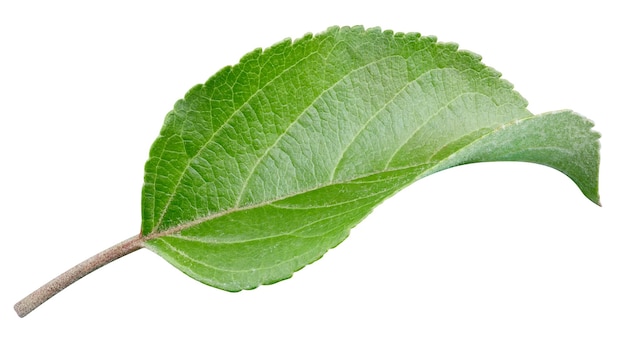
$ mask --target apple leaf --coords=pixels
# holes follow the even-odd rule
[[[265,50],[258,49],[244,56],[238,65],[225,67],[204,84],[193,87],[168,115],[146,163],[142,203],[142,233],[99,253],[62,274],[15,304],[16,313],[23,317],[64,288],[103,265],[145,246],[197,281],[225,290],[238,291],[280,281],[317,259],[348,236],[350,230],[384,200],[416,180],[444,169],[468,163],[492,161],[524,161],[546,165],[567,174],[591,201],[598,203],[599,134],[591,130],[592,122],[568,110],[536,115],[526,110],[527,103],[498,72],[482,64],[478,55],[458,50],[456,45],[437,43],[436,38],[357,27],[333,27],[325,32],[277,44]]]

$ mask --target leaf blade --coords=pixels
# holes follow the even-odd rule
[[[145,245],[182,271],[201,282],[230,291],[253,288],[290,277],[293,272],[316,260],[347,237],[349,230],[371,212],[374,207],[413,181],[446,168],[478,161],[509,160],[531,161],[554,167],[569,175],[592,201],[597,202],[597,155],[597,135],[589,131],[591,125],[569,112],[551,114],[567,117],[562,124],[542,115],[534,116],[525,109],[526,103],[498,73],[482,64],[477,56],[417,35],[335,27],[317,36],[308,35],[294,42],[284,41],[264,51],[257,50],[245,56],[238,65],[225,68],[204,84],[193,88],[168,116],[147,163],[144,189],[142,234],[146,237]],[[571,128],[588,144],[583,150],[566,146],[572,138],[544,137],[538,143],[586,153],[582,157],[566,151],[556,156],[529,150],[539,146],[533,143],[524,144],[524,134],[539,133],[554,125]],[[587,166],[570,168],[568,159],[586,159]]]

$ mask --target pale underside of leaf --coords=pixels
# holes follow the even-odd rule
[[[474,162],[508,160],[534,162],[556,168],[569,176],[592,201],[598,202],[597,189],[598,136],[589,121],[568,111],[534,116],[525,109],[526,103],[498,73],[482,65],[476,55],[457,51],[455,45],[437,44],[433,38],[354,28],[334,28],[316,36],[309,35],[295,42],[285,41],[265,51],[256,51],[244,57],[237,66],[225,68],[201,86],[194,87],[171,111],[146,163],[142,230],[147,246],[188,275],[204,283],[230,291],[249,289],[288,278],[293,272],[314,261],[347,237],[349,230],[369,214],[376,205],[416,180],[446,168]]]

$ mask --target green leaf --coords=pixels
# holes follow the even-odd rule
[[[371,29],[335,27],[315,36],[308,35],[296,41],[286,40],[265,50],[258,49],[243,57],[238,65],[224,68],[206,82],[191,89],[166,117],[165,123],[150,152],[145,175],[142,233],[145,246],[194,279],[221,289],[236,291],[284,280],[346,238],[350,230],[384,200],[416,180],[446,168],[468,163],[490,161],[526,161],[550,166],[569,176],[589,199],[599,204],[597,185],[599,157],[599,135],[591,130],[592,122],[567,110],[535,116],[526,110],[526,101],[494,70],[483,65],[477,55],[457,50],[457,45],[436,43],[436,38]]]

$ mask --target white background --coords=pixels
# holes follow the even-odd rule
[[[610,1],[563,2],[407,1],[356,2],[349,5],[336,1],[265,2],[133,2],[3,1],[0,6],[0,240],[0,336],[126,336],[130,335],[213,336],[336,336],[340,335],[429,336],[626,336],[626,230],[624,96],[626,73],[623,11]],[[168,111],[186,91],[256,47],[267,47],[287,37],[297,38],[308,32],[320,32],[332,25],[359,25],[405,32],[417,31],[481,54],[484,62],[500,71],[529,102],[529,109],[535,113],[569,107],[595,121],[602,136],[601,193],[603,208],[588,202],[567,177],[539,165],[508,163],[475,164],[452,169],[421,180],[378,207],[341,245],[285,282],[234,294],[208,287],[192,280],[149,251],[139,251],[96,271],[49,301],[22,320],[11,309],[14,303],[59,273],[99,251],[139,232],[143,163]]]

